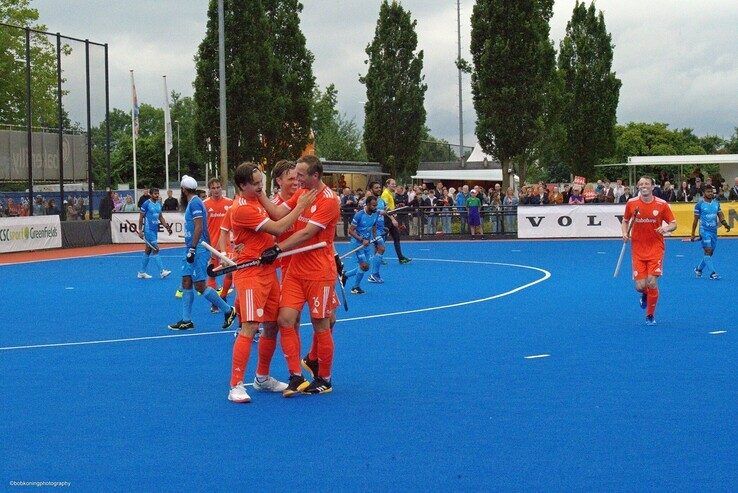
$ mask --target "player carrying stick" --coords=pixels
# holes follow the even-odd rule
[[[707,267],[711,273],[709,277],[713,280],[721,279],[715,270],[712,260],[712,256],[716,247],[718,235],[718,222],[726,228],[726,231],[730,231],[730,227],[726,221],[722,212],[719,201],[715,199],[715,188],[711,185],[706,185],[703,190],[704,194],[703,198],[695,205],[694,216],[691,233],[691,241],[695,241],[695,233],[698,222],[700,226],[700,236],[703,250],[705,254],[699,265],[694,269],[697,279],[701,277],[704,268]]]
[[[654,316],[659,294],[657,279],[663,274],[663,259],[665,248],[664,234],[676,230],[676,220],[667,202],[659,198],[653,196],[653,181],[652,177],[643,176],[638,182],[639,196],[631,199],[627,202],[623,219],[621,226],[623,241],[628,242],[628,225],[632,219],[634,223],[632,230],[632,256],[633,276],[635,283],[635,289],[641,294],[640,307],[646,310],[646,325],[656,325]],[[663,226],[664,221],[669,224]]]
[[[316,156],[309,155],[298,159],[296,166],[297,177],[302,189],[279,207],[262,195],[260,201],[270,214],[280,217],[295,208],[299,197],[310,191],[317,191],[315,203],[304,211],[295,225],[295,234],[262,252],[261,259],[274,261],[281,251],[325,241],[326,247],[295,255],[283,279],[278,323],[282,339],[282,345],[291,375],[288,387],[283,393],[286,398],[301,392],[315,394],[332,391],[331,376],[334,344],[330,328],[332,316],[339,303],[335,293],[337,273],[333,243],[335,228],[340,216],[340,204],[338,196],[322,182],[323,166]],[[300,355],[300,341],[295,326],[300,312],[307,301],[317,344],[318,374],[310,384],[302,377]]]
[[[233,347],[232,368],[228,400],[241,403],[250,401],[250,397],[246,391],[243,380],[250,354],[253,337],[261,322],[264,327],[264,337],[276,341],[277,320],[280,298],[280,289],[275,267],[271,262],[237,271],[233,275],[240,305],[241,327]],[[238,253],[238,263],[259,258],[262,251],[274,248],[275,236],[281,234],[293,225],[305,208],[312,203],[316,195],[314,191],[302,194],[291,212],[276,222],[271,220],[267,210],[258,202],[262,194],[262,172],[252,163],[242,163],[236,170],[234,176],[235,184],[241,195],[229,216],[235,243],[243,246]],[[288,385],[269,376],[269,366],[273,349],[267,361],[260,360],[253,386],[258,390],[282,392]]]

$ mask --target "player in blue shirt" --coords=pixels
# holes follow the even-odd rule
[[[706,185],[703,189],[704,194],[702,199],[695,204],[694,217],[691,233],[691,241],[695,241],[695,233],[698,222],[700,225],[700,235],[703,249],[705,254],[699,265],[694,270],[697,278],[701,277],[703,269],[707,267],[711,273],[709,279],[716,280],[720,278],[713,265],[712,258],[717,242],[718,221],[728,232],[731,229],[725,219],[720,207],[719,201],[715,199],[715,189],[710,185]]]
[[[384,226],[383,218],[377,209],[377,197],[371,196],[366,199],[364,208],[356,212],[349,227],[348,233],[351,237],[350,245],[352,250],[363,244],[363,248],[355,253],[358,264],[355,268],[342,274],[341,282],[345,285],[347,278],[352,277],[356,278],[353,286],[351,290],[351,294],[362,294],[365,292],[360,286],[360,284],[365,272],[369,270],[370,257],[372,257],[370,246],[371,241],[383,232]]]
[[[138,236],[145,241],[145,249],[142,267],[136,276],[140,279],[149,279],[152,277],[146,271],[149,260],[152,255],[159,269],[161,278],[165,278],[172,272],[163,268],[159,254],[158,237],[159,227],[160,223],[168,232],[170,236],[172,232],[171,226],[167,224],[162,213],[162,205],[159,199],[159,189],[152,186],[149,190],[149,198],[142,204],[138,224]]]
[[[372,272],[368,278],[371,283],[382,283],[384,282],[379,273],[381,265],[386,263],[383,258],[385,250],[385,244],[384,239],[381,235],[384,225],[377,235],[378,237],[375,243],[375,252],[371,260]],[[388,205],[382,196],[382,186],[377,182],[372,182],[367,187],[377,199],[377,204],[376,209],[384,224],[384,219],[388,211]],[[387,219],[392,221],[392,218]]]
[[[236,316],[236,311],[223,300],[213,288],[206,286],[207,274],[207,267],[211,254],[201,243],[209,241],[207,222],[207,213],[202,200],[197,194],[197,183],[195,179],[186,175],[181,180],[182,196],[187,204],[184,216],[185,245],[187,249],[186,257],[182,262],[182,288],[183,296],[182,319],[177,323],[169,325],[168,328],[174,330],[185,330],[194,329],[194,325],[191,319],[191,310],[194,299],[193,284],[195,289],[211,304],[216,305],[225,316],[225,320],[222,327],[225,331],[231,326]]]

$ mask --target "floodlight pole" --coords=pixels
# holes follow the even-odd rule
[[[226,80],[225,65],[224,16],[224,0],[218,0],[218,20],[219,32],[218,36],[219,46],[219,94],[220,104],[219,108],[220,118],[220,177],[221,183],[225,185],[227,190],[228,178],[227,130],[226,109]]]
[[[462,92],[462,70],[460,64],[458,67],[458,80],[459,92],[458,96],[459,100],[459,127],[460,155],[459,157],[462,168],[464,164],[463,124]],[[457,46],[458,50],[457,59],[458,64],[461,60],[461,45],[460,22],[460,0],[457,0]]]
[[[178,120],[174,120],[176,121],[174,122],[177,126],[177,180],[178,184],[181,180],[180,171],[180,125]]]

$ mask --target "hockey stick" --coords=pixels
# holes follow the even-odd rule
[[[342,260],[357,252],[363,248],[364,248],[370,245],[367,245],[363,245],[363,242],[362,244],[339,257]],[[369,243],[371,245],[377,242],[381,236],[382,235],[379,235],[372,239]]]
[[[345,311],[348,311],[348,305],[345,291],[345,287],[342,281],[343,279],[343,264],[334,248],[334,258],[336,263],[338,279],[338,283],[341,291],[343,304]]]
[[[159,251],[159,247],[157,246],[155,246],[146,239],[144,235],[144,241],[147,246],[155,253],[158,253]]]
[[[693,238],[690,237],[681,239],[681,242],[692,242],[701,241],[701,236],[697,236]]]
[[[220,259],[221,263],[227,267],[235,265],[237,264],[233,260],[223,253],[219,251],[206,242],[202,241],[202,245],[208,250],[215,256]]]
[[[221,266],[217,269],[213,268],[211,264],[208,265],[207,274],[211,277],[215,277],[237,271],[242,269],[261,265],[262,263],[261,258],[251,260],[225,267]],[[298,248],[280,253],[276,258],[281,258],[292,255],[325,247],[328,243],[324,242],[320,242],[318,243]]]
[[[625,251],[627,245],[627,241],[624,241],[622,246],[618,260],[615,269],[613,277],[617,278],[619,274],[622,262],[624,257]],[[627,235],[630,239],[631,232],[639,211],[640,210],[636,208],[632,219],[628,227]]]

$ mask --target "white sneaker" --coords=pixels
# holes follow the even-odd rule
[[[172,271],[168,270],[165,269],[161,271],[161,278],[163,279],[170,275]]]
[[[228,400],[237,403],[247,403],[251,401],[250,397],[246,391],[243,381],[237,385],[231,388],[228,395]]]
[[[138,272],[137,277],[139,279],[151,279],[152,277],[152,276],[145,272]]]
[[[266,380],[262,382],[258,381],[258,377],[255,377],[253,385],[254,389],[259,391],[272,392],[282,392],[289,386],[285,383],[277,380],[271,376],[267,376]]]

